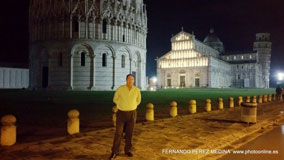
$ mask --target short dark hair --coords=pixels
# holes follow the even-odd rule
[[[134,77],[134,78],[136,77],[132,74],[128,74],[126,77],[126,79],[130,76]]]

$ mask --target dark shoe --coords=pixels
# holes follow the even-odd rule
[[[129,157],[133,157],[133,154],[130,152],[126,152],[128,153],[124,153]]]
[[[113,160],[119,155],[116,153],[111,153],[110,158],[109,156],[109,160]]]

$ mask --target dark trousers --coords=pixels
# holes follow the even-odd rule
[[[124,149],[125,153],[130,152],[132,148],[132,137],[134,128],[136,121],[137,114],[136,110],[130,111],[122,111],[118,110],[116,114],[116,131],[114,137],[113,145],[112,149],[112,153],[119,153],[120,144],[123,137],[123,132],[125,132],[125,147]]]

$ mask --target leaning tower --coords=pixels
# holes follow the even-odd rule
[[[271,47],[272,43],[270,40],[270,34],[268,33],[257,33],[256,36],[256,42],[255,40],[254,45],[253,48],[255,49],[253,50],[258,52],[259,62],[262,67],[262,78],[263,82],[262,87],[265,88],[269,88],[269,80],[270,72],[271,54]]]
[[[127,74],[131,73],[135,75],[135,85],[142,89],[146,89],[146,50],[147,18],[146,7],[142,0],[30,0],[29,15],[30,52],[29,56],[30,64],[30,88],[35,89],[40,89],[44,88],[51,89],[74,90],[113,90],[125,83],[125,79]]]

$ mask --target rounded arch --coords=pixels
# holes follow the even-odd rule
[[[93,59],[94,53],[93,49],[89,44],[83,43],[79,43],[81,44],[75,44],[71,49],[71,71],[70,69],[71,74],[71,78],[70,82],[73,89],[79,89],[86,90],[90,89],[93,86],[94,82],[93,84],[94,78],[93,80],[94,74],[94,57]]]
[[[122,46],[118,48],[117,51],[120,51],[128,54],[126,56],[130,57],[129,58],[130,61],[132,58],[131,52],[129,48],[125,46]]]
[[[141,54],[139,51],[136,51],[135,54],[136,54],[138,59],[137,59],[139,62],[142,61]]]
[[[93,54],[98,55],[103,55],[101,54],[105,53],[108,55],[112,55],[110,56],[114,57],[116,56],[115,52],[116,53],[114,49],[111,45],[103,44],[100,45],[96,47],[95,47],[94,51],[95,49],[95,53]]]
[[[185,74],[186,73],[185,70],[180,70],[179,74],[180,73],[181,74]]]
[[[84,43],[80,43],[82,44],[75,44],[71,49],[71,56],[74,56],[76,54],[78,55],[82,53],[83,52],[87,53],[85,54],[89,56],[94,56],[94,51],[92,47],[88,44]]]
[[[196,72],[198,73],[195,73],[195,77],[198,78],[200,77],[200,72]]]

